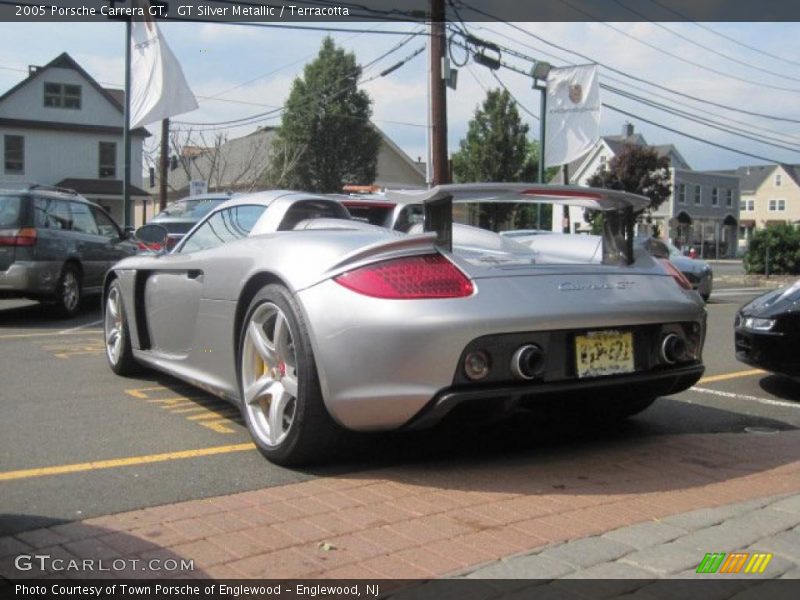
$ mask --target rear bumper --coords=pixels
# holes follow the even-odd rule
[[[48,296],[54,294],[61,271],[62,263],[55,261],[16,261],[5,271],[0,271],[0,297],[33,297]]]
[[[452,387],[441,391],[412,419],[406,424],[405,429],[421,429],[434,425],[455,408],[467,402],[494,402],[507,411],[521,405],[534,408],[538,404],[556,399],[569,403],[570,397],[589,392],[601,402],[602,398],[631,397],[655,397],[677,393],[689,388],[699,380],[705,369],[701,363],[688,366],[609,377],[546,383],[482,387]]]

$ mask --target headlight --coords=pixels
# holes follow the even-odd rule
[[[745,328],[757,331],[769,331],[774,327],[775,323],[775,319],[770,319],[750,317],[745,317],[743,321],[744,321],[744,326]]]

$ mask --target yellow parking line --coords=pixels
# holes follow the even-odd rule
[[[6,481],[72,473],[146,464],[182,459],[224,454],[251,450],[255,448],[254,443],[242,443],[232,445],[218,446],[189,450],[98,461],[4,472],[0,472],[0,481]]]
[[[700,379],[698,383],[708,383],[744,377],[754,376],[765,373],[765,371],[758,369],[754,369],[750,370],[746,370],[704,377]]]
[[[70,335],[103,334],[102,330],[90,330],[86,329],[86,330],[58,333],[60,332],[31,333],[21,334],[12,334],[0,335],[0,339],[13,339],[39,337],[60,337]]]

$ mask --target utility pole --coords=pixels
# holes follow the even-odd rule
[[[562,207],[562,229],[563,233],[570,233],[571,228],[569,206],[564,204]],[[564,164],[563,167],[564,185],[569,185],[569,168],[568,164]]]
[[[159,211],[163,211],[166,207],[167,193],[167,184],[169,157],[169,119],[162,119],[162,125],[160,151],[159,176]]]
[[[129,17],[125,23],[125,94],[123,134],[123,219],[124,227],[130,227],[134,225],[133,213],[130,194],[131,166],[130,116],[131,74],[131,22]]]
[[[449,183],[447,136],[446,84],[443,78],[443,59],[446,55],[445,0],[430,0],[430,56],[431,134],[432,186]]]

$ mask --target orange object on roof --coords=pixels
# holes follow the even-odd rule
[[[361,185],[349,184],[343,186],[343,191],[351,193],[375,193],[381,191],[381,187],[376,185]]]

